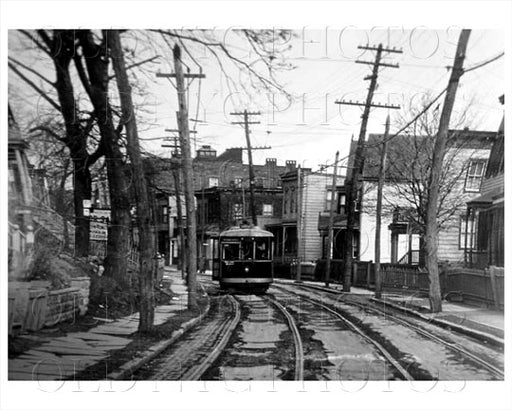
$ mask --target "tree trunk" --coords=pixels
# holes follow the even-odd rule
[[[146,332],[152,330],[154,318],[154,272],[153,268],[154,244],[154,236],[151,226],[151,209],[140,151],[137,128],[131,93],[131,88],[126,71],[125,63],[118,30],[112,30],[107,33],[110,50],[122,107],[123,121],[126,130],[127,142],[127,149],[130,160],[135,191],[137,211],[137,223],[139,230],[139,237],[140,269],[139,273],[140,307],[139,331]]]
[[[389,134],[390,118],[388,114],[386,121],[385,130],[382,143],[379,170],[379,174],[377,194],[376,215],[375,242],[375,298],[380,299],[382,295],[382,281],[380,267],[381,230],[382,208],[382,204],[383,188],[385,180],[387,148],[387,141]]]
[[[130,212],[130,196],[128,178],[123,157],[119,144],[120,136],[114,126],[108,95],[108,84],[109,80],[108,65],[109,64],[105,44],[97,45],[92,34],[88,29],[77,33],[84,55],[89,78],[89,94],[100,131],[107,169],[111,207],[111,219],[108,231],[107,252],[105,263],[105,276],[114,278],[119,285],[129,286],[129,279],[127,275],[127,257],[129,253],[129,238],[131,217]]]
[[[65,188],[66,182],[68,175],[68,171],[70,162],[70,158],[66,158],[64,165],[63,174],[60,181],[58,189],[57,196],[56,210],[58,214],[62,217],[63,223],[63,243],[62,248],[65,252],[69,251],[69,233],[68,226],[67,209],[67,205],[65,202]]]
[[[426,241],[426,266],[428,270],[430,283],[429,288],[430,305],[432,312],[442,312],[442,301],[439,277],[438,256],[438,234],[437,215],[440,177],[442,169],[451,114],[453,107],[460,77],[463,73],[463,64],[468,41],[471,30],[467,30],[463,29],[460,35],[457,48],[453,67],[448,86],[444,104],[440,119],[438,131],[435,142],[428,192],[427,207],[426,233],[425,237]]]
[[[75,224],[75,255],[82,257],[89,255],[89,219],[83,215],[83,200],[91,198],[91,181],[89,157],[87,150],[87,137],[80,124],[74,94],[74,89],[69,70],[69,66],[75,51],[75,38],[72,30],[55,30],[53,42],[49,44],[51,49],[56,73],[55,85],[66,130],[65,142],[69,149],[73,161]]]

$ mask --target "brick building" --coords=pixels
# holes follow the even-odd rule
[[[221,231],[245,218],[250,219],[249,211],[249,165],[243,162],[243,148],[229,148],[220,155],[209,145],[203,145],[197,151],[193,160],[195,196],[197,205],[198,235],[200,254],[210,258],[212,241]],[[178,264],[179,235],[174,182],[169,159],[151,158],[147,167],[156,195],[158,242],[159,252],[166,255],[167,263]],[[282,203],[281,174],[295,168],[295,161],[286,161],[285,165],[278,165],[276,158],[267,158],[264,165],[253,164],[255,179],[255,200],[258,225],[263,227],[281,216]],[[184,203],[182,199],[182,208],[184,211]]]

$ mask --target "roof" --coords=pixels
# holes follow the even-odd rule
[[[275,236],[272,233],[255,226],[242,226],[244,225],[236,227],[232,227],[222,232],[219,236],[220,238],[239,237],[271,237]]]
[[[503,196],[503,192],[498,188],[479,196],[471,200],[467,203],[469,207],[473,206],[473,207],[490,205],[493,203],[494,199],[498,197]]]
[[[398,181],[404,178],[403,166],[409,166],[409,164],[414,163],[423,169],[429,165],[435,138],[426,136],[399,135],[389,139],[387,146],[387,156],[386,179],[392,181]],[[489,131],[478,131],[463,129],[465,130],[449,130],[449,139],[447,147],[452,147],[472,149],[490,149],[497,136],[497,132]],[[366,142],[366,151],[363,175],[365,180],[369,180],[378,179],[382,145],[381,142],[384,134],[370,134]],[[355,151],[357,146],[357,141],[352,140],[350,150],[351,154],[348,161],[347,178],[350,178],[354,164]]]

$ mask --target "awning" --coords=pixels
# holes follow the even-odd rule
[[[345,215],[335,215],[333,219],[333,228],[336,229],[346,228],[347,224],[347,216]],[[318,225],[318,230],[320,231],[327,230],[329,227],[329,217],[330,216],[326,215],[319,214]]]
[[[471,207],[488,206],[492,205],[494,199],[504,195],[503,194],[498,188],[487,193],[473,199],[467,203],[468,207]]]

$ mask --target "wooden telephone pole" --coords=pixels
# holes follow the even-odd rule
[[[439,123],[439,127],[434,146],[433,158],[430,176],[427,203],[427,213],[425,241],[426,249],[426,266],[429,273],[429,294],[431,311],[435,313],[442,311],[442,302],[439,277],[438,257],[438,237],[437,216],[438,206],[439,184],[447,142],[448,130],[451,114],[455,100],[456,93],[460,78],[464,72],[463,67],[467,46],[471,30],[463,29],[459,38],[455,58]]]
[[[353,250],[354,230],[358,221],[355,209],[355,205],[358,200],[358,194],[360,190],[360,179],[363,173],[365,154],[365,136],[371,107],[382,108],[400,109],[399,105],[375,104],[372,103],[374,93],[377,85],[378,71],[380,66],[395,68],[399,68],[398,64],[393,64],[381,62],[383,52],[394,53],[402,53],[401,50],[385,48],[380,43],[378,47],[372,46],[360,46],[357,48],[376,52],[375,62],[356,60],[356,63],[373,65],[372,74],[364,78],[364,80],[370,80],[370,85],[365,103],[354,101],[336,101],[337,104],[357,106],[364,106],[360,131],[355,153],[354,164],[350,177],[346,181],[346,201],[347,223],[345,242],[345,263],[344,272],[343,291],[349,292],[351,285],[351,278],[353,267]]]
[[[259,112],[248,112],[246,109],[242,112],[233,112],[229,114],[232,115],[243,116],[243,121],[239,122],[232,122],[232,124],[240,124],[244,125],[245,130],[245,134],[247,146],[249,166],[249,177],[250,199],[250,209],[252,220],[253,225],[256,226],[257,222],[254,193],[254,173],[252,157],[252,150],[251,146],[249,125],[254,124],[259,124],[259,121],[249,121],[249,116],[260,115],[262,114]]]
[[[381,149],[381,155],[379,169],[379,175],[377,195],[376,214],[375,244],[375,296],[378,300],[381,298],[382,290],[382,281],[380,269],[380,252],[382,204],[382,192],[385,179],[387,150],[387,140],[389,136],[390,119],[389,114],[386,119],[385,128]]]
[[[333,244],[333,231],[334,219],[335,197],[338,165],[339,151],[337,151],[335,157],[333,178],[332,185],[331,196],[331,200],[329,212],[328,237],[327,257],[326,264],[326,269],[325,286],[329,287],[330,276],[331,270],[331,263]]]
[[[201,73],[197,74],[184,73],[181,58],[181,48],[176,44],[173,49],[173,53],[175,73],[167,74],[157,73],[157,77],[171,78],[175,78],[179,104],[178,121],[179,136],[182,155],[181,159],[184,179],[184,188],[187,218],[187,266],[188,308],[191,309],[197,309],[197,292],[196,288],[197,260],[197,240],[196,236],[197,226],[194,196],[193,173],[190,143],[190,133],[188,121],[188,111],[186,97],[187,87],[185,87],[185,79],[205,78],[205,75]]]
[[[178,269],[181,269],[183,279],[185,270],[187,270],[186,265],[186,260],[184,256],[185,242],[185,236],[183,222],[183,218],[181,200],[181,155],[178,148],[178,137],[174,136],[173,139],[174,145],[162,145],[162,147],[173,148],[171,155],[171,170],[173,178],[176,201],[177,223],[180,238],[178,247],[179,265]],[[179,130],[166,129],[167,132],[175,132]],[[170,215],[168,215],[169,219]]]

